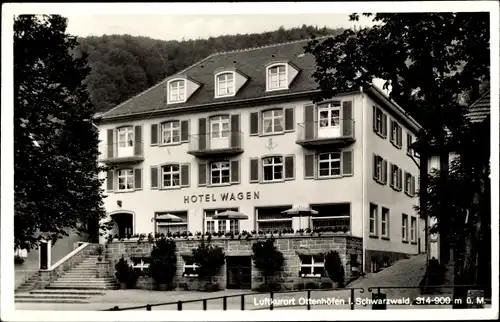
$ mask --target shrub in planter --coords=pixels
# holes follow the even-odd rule
[[[122,256],[115,266],[116,271],[115,275],[117,280],[118,280],[121,289],[125,289],[134,285],[137,280],[137,277],[133,269],[127,262],[123,256]]]
[[[336,251],[329,251],[325,256],[324,263],[325,269],[329,277],[333,282],[337,284],[337,285],[333,287],[343,287],[344,281],[344,269],[339,253]]]
[[[213,284],[213,277],[218,274],[225,261],[225,254],[221,248],[210,244],[212,238],[209,236],[206,241],[202,238],[198,247],[192,250],[193,258],[194,261],[198,266],[196,270],[200,283],[200,290],[205,291],[214,291],[219,290],[219,286],[217,283]]]
[[[96,249],[96,252],[98,256],[98,259],[97,259],[100,263],[102,260],[102,255],[104,251],[103,247],[100,245],[98,245]]]
[[[274,244],[275,239],[272,237],[264,241],[258,241],[252,245],[252,250],[253,252],[252,257],[255,267],[260,270],[264,276],[264,284],[267,286],[262,286],[267,289],[262,291],[269,291],[279,289],[279,284],[273,282],[269,284],[269,277],[274,278],[277,272],[282,271],[284,262],[285,259],[283,255],[277,248]]]
[[[169,240],[165,238],[159,238],[151,251],[151,259],[148,271],[148,275],[152,278],[160,290],[167,290],[171,285],[176,273],[177,265],[176,244],[173,240]]]

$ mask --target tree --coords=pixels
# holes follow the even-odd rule
[[[330,251],[325,254],[325,264],[324,262],[325,269],[328,275],[332,281],[338,283],[338,287],[343,287],[345,275],[344,269],[340,255],[337,251]]]
[[[202,290],[213,290],[212,282],[212,278],[219,272],[225,261],[225,255],[221,247],[211,245],[211,236],[209,236],[206,242],[203,236],[198,247],[192,250],[193,258],[194,261],[198,267],[197,267],[196,271],[200,280],[206,282],[207,284],[203,286],[205,288]]]
[[[257,268],[263,272],[264,276],[264,282],[267,287],[268,284],[268,278],[273,276],[279,271],[283,268],[284,261],[285,259],[282,253],[277,248],[274,243],[275,239],[272,237],[264,241],[259,241],[253,244],[252,247],[253,253],[252,257],[254,264]]]
[[[340,35],[320,41],[314,39],[306,47],[306,52],[312,53],[316,58],[317,69],[313,76],[318,83],[321,92],[315,100],[316,102],[333,97],[337,93],[358,88],[370,84],[375,77],[386,80],[384,88],[390,90],[390,97],[407,110],[423,127],[418,136],[418,144],[420,148],[420,204],[427,204],[427,148],[432,143],[438,149],[440,156],[440,184],[443,188],[448,185],[448,151],[459,148],[468,124],[465,116],[467,100],[472,101],[478,97],[481,85],[489,80],[489,16],[485,11],[475,13],[403,13],[377,14],[372,18],[376,25],[370,28],[364,28],[357,31],[347,30]],[[452,226],[453,208],[448,193],[440,193],[438,203],[441,227],[449,227],[448,231],[455,231],[460,228]],[[441,242],[449,245],[447,231],[443,231]],[[359,14],[353,14],[350,19],[359,20]],[[442,254],[444,262],[448,261],[447,254]],[[424,212],[420,214],[426,219],[428,215]],[[463,254],[462,250],[457,249],[457,254]],[[462,149],[460,153],[469,153]]]
[[[160,238],[153,247],[151,254],[151,261],[149,267],[149,275],[153,278],[157,285],[167,285],[171,283],[175,277],[177,265],[176,246],[175,241],[164,238]]]
[[[15,18],[14,25],[14,136],[15,174],[14,178],[15,206],[14,229],[15,247],[28,248],[36,247],[38,239],[37,232],[49,232],[54,242],[66,234],[65,228],[82,229],[93,242],[99,235],[100,220],[106,216],[103,206],[102,180],[98,176],[99,172],[107,170],[98,165],[98,134],[92,122],[95,111],[83,82],[89,73],[85,54],[74,58],[70,53],[78,44],[75,38],[65,33],[67,25],[67,19],[57,15],[42,16],[22,15]]]

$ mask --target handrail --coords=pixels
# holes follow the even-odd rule
[[[78,253],[89,245],[91,244],[87,243],[83,243],[82,245],[75,249],[71,252],[65,256],[57,262],[55,264],[51,265],[51,267],[46,270],[48,271],[52,271],[58,267],[72,257]]]

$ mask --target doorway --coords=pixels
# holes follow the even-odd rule
[[[251,289],[251,280],[252,274],[251,270],[252,262],[250,256],[226,256],[227,278],[227,289]]]
[[[340,136],[340,102],[333,102],[328,104],[323,105],[318,108],[318,121],[319,119],[318,128],[318,138],[329,138],[336,137]]]
[[[227,149],[230,145],[230,129],[229,116],[218,116],[210,118],[210,149]]]
[[[117,156],[120,157],[126,157],[133,156],[134,152],[134,135],[133,128],[131,127],[124,127],[119,129],[118,130],[118,147]]]
[[[115,234],[118,234],[119,238],[126,238],[128,234],[129,235],[133,235],[133,215],[128,213],[117,213],[119,214],[115,214],[112,216],[114,223],[115,221]]]

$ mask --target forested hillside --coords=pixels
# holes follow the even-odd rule
[[[304,25],[300,28],[285,29],[281,28],[275,31],[256,34],[237,35],[214,37],[203,39],[183,41],[166,41],[153,39],[145,37],[135,37],[128,35],[106,35],[98,37],[79,38],[81,49],[89,54],[89,61],[92,71],[87,81],[92,101],[99,111],[105,111],[128,99],[146,89],[154,85],[167,76],[177,72],[213,53],[254,47],[289,41],[309,38],[315,36],[333,35],[342,32],[342,29],[319,28]]]

